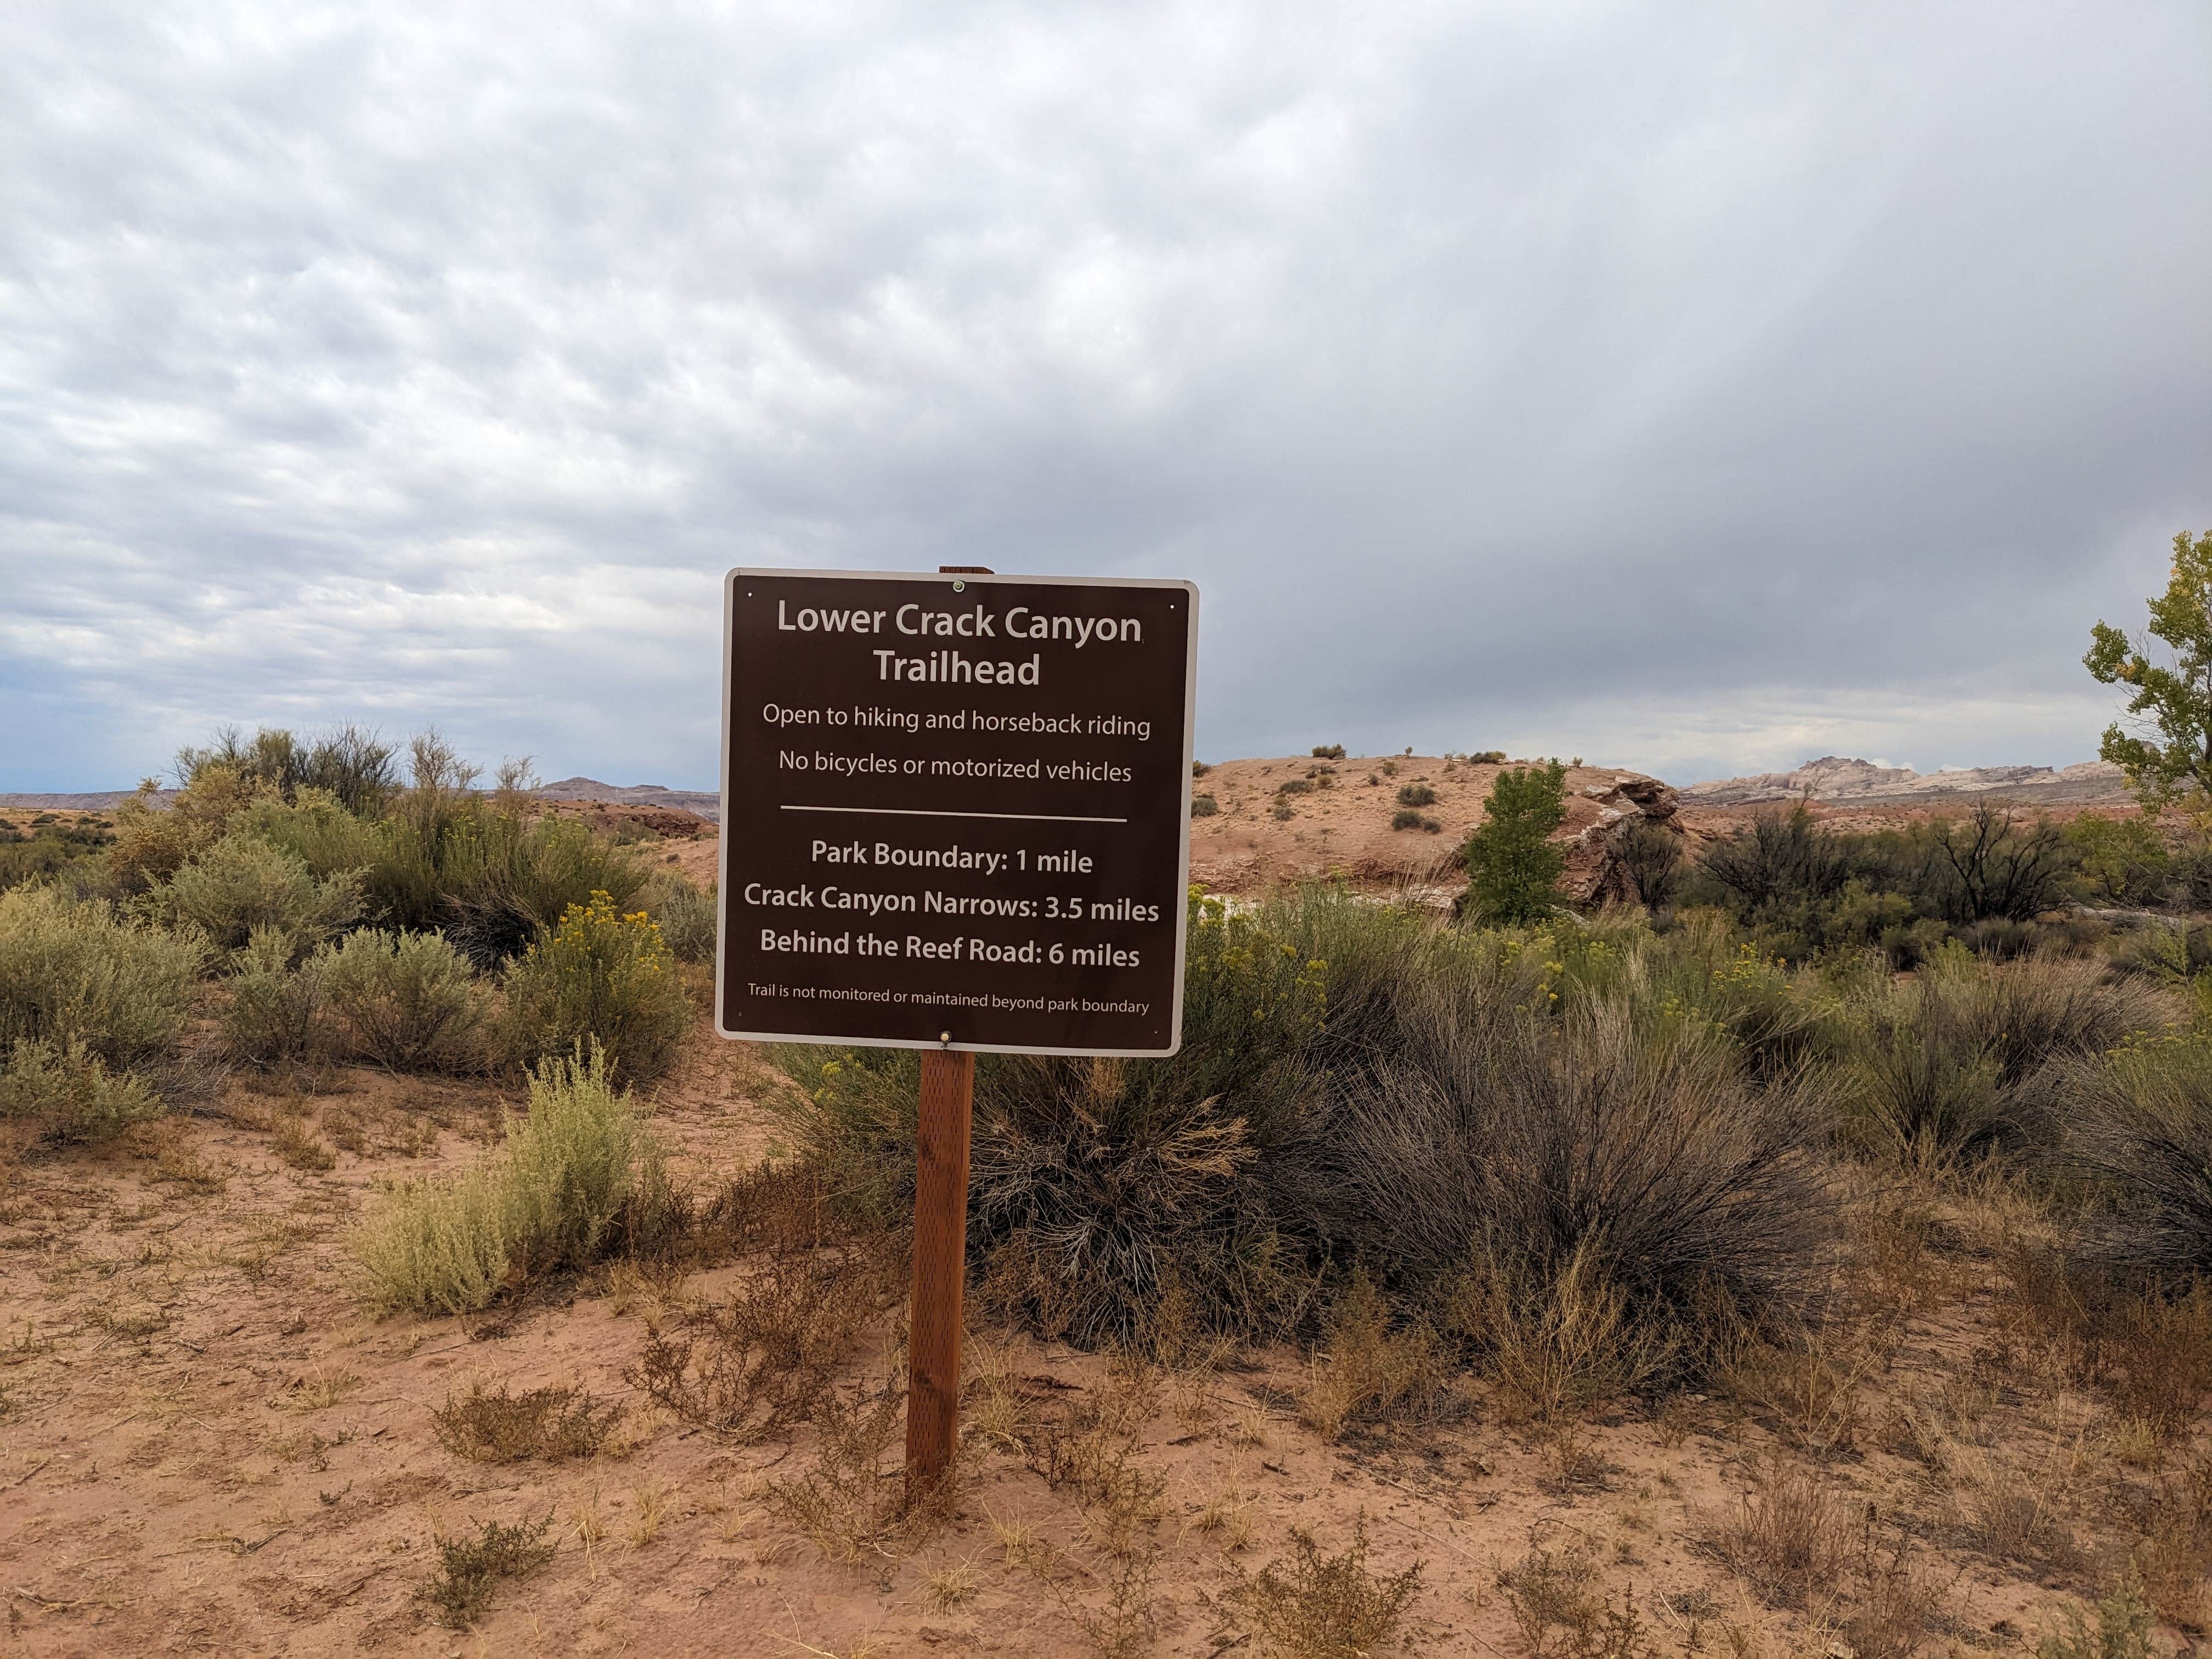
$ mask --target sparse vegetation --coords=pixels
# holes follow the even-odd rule
[[[1204,817],[1214,816],[1220,811],[1216,799],[1212,793],[1198,793],[1192,797],[1190,810],[1192,817]]]
[[[887,1289],[883,1263],[861,1256],[777,1255],[721,1304],[690,1314],[677,1329],[652,1328],[631,1380],[642,1392],[683,1419],[742,1444],[780,1435],[813,1419],[829,1398],[860,1330],[876,1310]]]
[[[432,1414],[439,1443],[453,1455],[472,1461],[494,1463],[587,1458],[598,1453],[623,1414],[622,1407],[569,1387],[545,1387],[514,1394],[505,1383],[490,1389],[477,1381],[463,1395],[453,1395]]]
[[[642,907],[659,927],[662,939],[678,961],[690,963],[712,962],[716,943],[716,896],[712,883],[703,890],[673,871],[655,872],[641,896]]]
[[[1395,797],[1401,806],[1417,808],[1434,805],[1437,797],[1433,787],[1422,783],[1412,783],[1401,787]]]
[[[1564,1659],[1844,1649],[1863,1659],[1914,1659],[1980,1620],[1984,1577],[2051,1624],[1991,1632],[2053,1659],[2148,1659],[2205,1628],[2212,1486],[2203,1447],[2212,1389],[2212,931],[2185,916],[2009,915],[2010,869],[2057,865],[2093,904],[2181,902],[2190,844],[2135,817],[2051,839],[2019,817],[1840,836],[1811,807],[1718,849],[1724,883],[1656,823],[1623,831],[1629,910],[1544,903],[1514,922],[1322,884],[1227,900],[1193,894],[1184,1051],[1161,1061],[983,1055],[975,1085],[969,1358],[954,1479],[913,1501],[897,1468],[916,1060],[896,1051],[782,1053],[787,1084],[732,1051],[664,1097],[696,1186],[673,1190],[641,1122],[611,1053],[540,1055],[526,1115],[499,1095],[559,1022],[621,1034],[627,1000],[596,988],[524,1042],[507,1001],[564,919],[608,933],[574,951],[580,985],[711,955],[712,898],[669,870],[533,927],[505,972],[488,942],[399,921],[360,877],[361,914],[338,927],[279,903],[235,945],[173,902],[182,890],[329,895],[386,856],[399,823],[531,818],[520,798],[470,794],[440,757],[359,810],[243,744],[199,764],[180,814],[0,894],[0,1214],[19,1322],[0,1325],[0,1395],[28,1507],[77,1486],[46,1450],[69,1401],[159,1358],[170,1394],[100,1450],[102,1480],[192,1479],[241,1351],[264,1373],[252,1419],[277,1427],[234,1457],[242,1516],[207,1544],[246,1557],[277,1535],[321,1551],[385,1495],[396,1443],[488,1465],[514,1526],[447,1513],[428,1607],[459,1629],[551,1551],[549,1508],[582,1547],[560,1595],[622,1563],[698,1590],[701,1532],[773,1565],[786,1528],[890,1590],[882,1638],[833,1620],[793,1643],[842,1653],[913,1632],[1132,1655],[1190,1638],[1286,1655],[1500,1649]],[[474,1314],[454,1328],[337,1329],[313,1301],[334,1218],[373,1182],[351,1256],[368,1300],[386,1311]],[[397,1412],[390,1370],[415,1340],[457,1380]],[[444,1138],[499,1149],[423,1182],[388,1177]],[[193,1097],[172,1076],[217,1050],[264,1069]],[[930,1534],[981,1498],[1000,1549]],[[52,1575],[24,1581],[25,1616],[93,1588]],[[16,1168],[9,1152],[106,1139],[98,1155]],[[428,1576],[422,1541],[361,1567]],[[1534,1487],[1550,1502],[1486,1510],[1490,1493]],[[1286,769],[1316,792],[1332,778],[1321,756]],[[454,830],[437,880],[466,868]],[[776,1121],[723,1126],[760,1099]]]
[[[400,1185],[386,1193],[351,1241],[370,1301],[380,1309],[434,1314],[477,1310],[544,1273],[588,1264],[654,1200],[662,1182],[657,1150],[635,1117],[628,1093],[616,1091],[605,1056],[595,1049],[586,1059],[547,1060],[531,1075],[528,1115],[510,1126],[503,1148],[460,1176]]]
[[[1356,1523],[1352,1542],[1340,1553],[1325,1557],[1313,1537],[1297,1528],[1291,1530],[1294,1555],[1289,1563],[1273,1562],[1231,1591],[1231,1601],[1249,1620],[1264,1652],[1285,1659],[1358,1659],[1377,1651],[1394,1638],[1419,1586],[1424,1565],[1417,1561],[1396,1575],[1374,1575],[1368,1568],[1369,1541],[1364,1517]]]
[[[556,1547],[546,1537],[553,1520],[550,1513],[540,1522],[481,1522],[476,1537],[438,1537],[435,1540],[441,1567],[423,1593],[443,1624],[457,1631],[469,1628],[488,1610],[499,1580],[527,1577],[551,1561]]]

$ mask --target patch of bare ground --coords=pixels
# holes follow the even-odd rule
[[[0,1203],[0,1653],[1294,1654],[1856,1656],[2017,1650],[2133,1571],[2170,1650],[2199,1639],[2212,1542],[2212,1466],[2194,1419],[2135,1417],[2034,1302],[2038,1218],[2000,1182],[1869,1188],[1853,1202],[1858,1230],[1821,1323],[1770,1346],[1745,1346],[1703,1393],[1531,1414],[1421,1352],[1366,1352],[1347,1313],[1311,1352],[1201,1352],[1178,1368],[983,1329],[971,1334],[961,1462],[950,1484],[911,1503],[898,1474],[901,1318],[896,1243],[809,1233],[803,1205],[756,1187],[757,1215],[721,1217],[720,1249],[672,1267],[621,1261],[464,1320],[366,1316],[342,1244],[375,1182],[465,1164],[516,1103],[491,1087],[336,1069],[247,1087],[110,1149],[23,1165]],[[649,1106],[678,1173],[703,1191],[744,1173],[775,1148],[760,1100],[774,1077],[703,1031]]]

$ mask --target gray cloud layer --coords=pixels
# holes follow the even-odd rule
[[[440,722],[471,749],[628,781],[712,781],[720,570],[733,562],[1187,574],[1206,589],[1200,750],[1218,756],[1341,742],[1583,752],[1687,779],[1845,750],[1917,764],[2086,757],[2112,702],[2077,666],[2094,617],[2136,622],[2173,530],[2212,525],[2212,114],[2202,7],[1498,8],[641,8],[620,19],[485,6],[404,18],[349,9],[70,5],[0,18],[0,788],[125,782],[219,720]]]

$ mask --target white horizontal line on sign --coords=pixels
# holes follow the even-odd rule
[[[987,812],[923,809],[896,809],[854,806],[783,805],[782,811],[908,816],[923,816],[1034,821],[1127,823],[1127,817],[1091,816]]]

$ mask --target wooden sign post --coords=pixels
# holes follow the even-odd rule
[[[1189,583],[1000,576],[976,568],[946,568],[933,575],[738,569],[726,578],[716,1030],[731,1039],[921,1048],[907,1439],[908,1479],[918,1486],[944,1474],[957,1446],[971,1115],[976,1052],[1157,1057],[1180,1047],[1198,592]]]
[[[916,1142],[916,1180],[908,1351],[908,1395],[906,1444],[907,1467],[911,1480],[933,1481],[948,1467],[955,1447],[963,1328],[964,1254],[975,1054],[940,1049],[923,1051]]]

